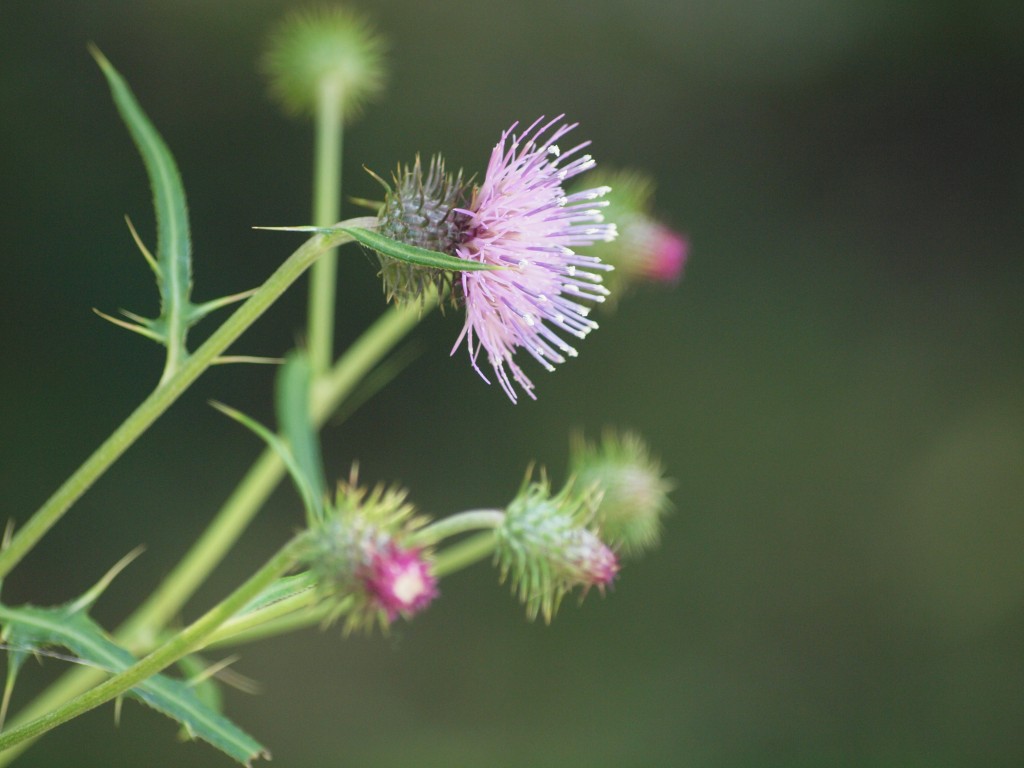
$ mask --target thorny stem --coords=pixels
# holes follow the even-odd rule
[[[136,409],[57,490],[16,533],[7,547],[0,551],[0,580],[8,574],[72,505],[170,406],[242,333],[274,303],[295,280],[327,249],[351,240],[350,236],[340,233],[332,235],[316,235],[308,240],[287,259],[250,298],[241,305],[177,370],[171,377],[161,383]],[[367,221],[363,219],[347,222],[351,225],[367,226]]]
[[[124,622],[115,635],[116,642],[139,654],[153,647],[163,628],[177,615],[196,589],[222,560],[284,475],[283,463],[274,451],[266,448],[202,534],[182,560],[143,604]],[[320,428],[370,369],[376,366],[438,301],[434,295],[427,298],[423,306],[394,306],[368,328],[326,374],[315,380],[311,406],[313,423]],[[86,666],[69,672],[22,710],[12,722],[14,726],[47,712],[98,682],[104,673]],[[273,622],[264,614],[262,624],[237,637],[228,629],[234,622],[228,622],[214,637],[222,644],[245,641],[319,623],[324,617],[309,607],[299,612],[290,613]],[[30,744],[24,742],[0,754],[0,766],[6,765]],[[309,594],[288,604],[297,610]]]

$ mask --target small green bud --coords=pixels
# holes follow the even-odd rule
[[[599,496],[596,515],[606,540],[630,557],[654,546],[660,537],[662,516],[672,507],[667,495],[674,483],[664,478],[661,464],[650,455],[649,449],[639,436],[628,432],[621,434],[607,429],[600,443],[591,444],[581,436],[574,437],[571,447],[570,472],[581,487],[593,489]]]
[[[319,100],[326,94],[332,94],[341,100],[342,113],[347,117],[358,114],[363,104],[381,90],[384,84],[383,41],[364,18],[343,8],[316,8],[295,12],[286,17],[272,34],[262,66],[269,77],[271,94],[292,114],[313,114]]]
[[[504,522],[496,530],[496,561],[500,567],[502,580],[509,578],[514,592],[526,606],[528,617],[532,620],[540,612],[549,623],[563,597],[577,586],[582,587],[584,596],[593,585],[601,591],[613,581],[619,569],[617,558],[590,527],[595,499],[589,492],[578,493],[571,484],[553,497],[546,477],[532,482],[528,474],[517,496],[506,509]]]

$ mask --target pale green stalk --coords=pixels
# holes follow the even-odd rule
[[[342,133],[343,129],[342,98],[341,87],[334,78],[326,78],[318,88],[316,111],[314,157],[313,224],[317,226],[332,226],[340,217]],[[328,251],[311,270],[308,311],[307,340],[311,367],[314,377],[325,372],[330,365],[333,355],[337,272],[336,251]]]
[[[238,337],[280,297],[284,292],[326,249],[351,240],[350,236],[340,233],[332,236],[317,235],[309,239],[286,260],[249,299],[244,302],[177,370],[171,377],[162,382],[136,409],[17,532],[0,554],[0,580],[8,574],[72,505]],[[375,220],[355,220],[364,226]]]
[[[315,593],[304,593],[281,603],[290,602],[291,611],[282,609],[273,616],[270,611],[260,612],[260,616],[244,617],[230,621],[223,626],[210,638],[208,647],[212,648],[237,645],[277,636],[317,625],[346,613],[354,602],[350,595],[339,604],[326,601],[319,601]]]
[[[496,544],[496,537],[494,531],[486,531],[446,548],[436,558],[432,568],[433,574],[439,578],[469,566],[493,554]]]
[[[446,538],[470,531],[485,529],[492,529],[500,526],[505,518],[504,512],[496,509],[484,509],[482,510],[472,510],[454,514],[436,521],[415,532],[408,540],[408,545],[418,547],[431,546]]]

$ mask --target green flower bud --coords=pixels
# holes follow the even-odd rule
[[[532,621],[540,612],[549,623],[563,597],[577,586],[582,587],[584,596],[593,585],[601,591],[613,581],[620,567],[613,551],[605,545],[590,526],[593,515],[593,495],[578,492],[570,484],[554,497],[545,476],[534,483],[528,474],[518,495],[507,507],[503,523],[495,529],[496,541],[495,559],[500,568],[502,580],[510,579],[512,590],[526,606],[528,616]]]
[[[593,489],[599,496],[596,515],[605,539],[629,557],[655,546],[660,536],[662,516],[672,507],[667,495],[674,483],[664,478],[661,464],[650,455],[649,449],[640,437],[630,432],[620,434],[608,429],[599,443],[590,444],[581,436],[574,437],[571,447],[570,471],[580,487]]]
[[[319,100],[326,95],[339,99],[342,112],[346,117],[358,114],[363,104],[381,90],[384,83],[383,42],[366,20],[350,11],[339,8],[318,8],[296,12],[286,17],[271,36],[263,67],[269,77],[271,94],[292,114],[313,114]]]

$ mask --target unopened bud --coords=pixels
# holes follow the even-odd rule
[[[362,17],[340,8],[318,8],[299,11],[288,16],[273,33],[264,60],[264,68],[269,76],[272,95],[292,114],[312,114],[323,97],[338,99],[342,114],[348,117],[357,114],[366,100],[375,95],[382,89],[384,80],[383,41]]]
[[[603,536],[626,555],[635,555],[654,546],[660,537],[662,516],[672,507],[667,495],[674,485],[664,477],[660,463],[652,457],[644,441],[632,432],[620,434],[610,430],[605,432],[600,442],[591,444],[581,437],[573,439],[569,471],[581,487],[592,489],[599,497],[596,514]]]
[[[617,171],[588,177],[586,184],[600,183],[609,186],[607,218],[618,225],[618,238],[612,242],[595,244],[590,251],[616,269],[605,277],[605,284],[610,293],[609,302],[616,301],[633,286],[642,282],[669,284],[675,283],[681,278],[689,253],[689,242],[686,237],[664,225],[651,214],[654,186],[652,178],[636,171]]]
[[[617,557],[589,526],[593,500],[590,495],[577,493],[569,485],[557,495],[552,497],[548,480],[530,481],[528,477],[518,495],[506,510],[504,523],[496,530],[496,557],[503,579],[509,578],[514,591],[526,606],[528,618],[533,619],[540,612],[549,623],[564,596],[577,586],[582,587],[584,595],[594,585],[601,591],[613,582],[619,568]]]
[[[385,629],[399,615],[408,618],[426,608],[438,594],[436,580],[432,574],[428,554],[421,549],[403,546],[402,541],[420,526],[422,521],[416,518],[403,490],[378,486],[371,490],[358,486],[354,472],[349,482],[340,484],[335,501],[327,510],[323,523],[312,531],[308,561],[321,590],[340,607],[352,598],[345,629],[370,628],[377,622]]]

